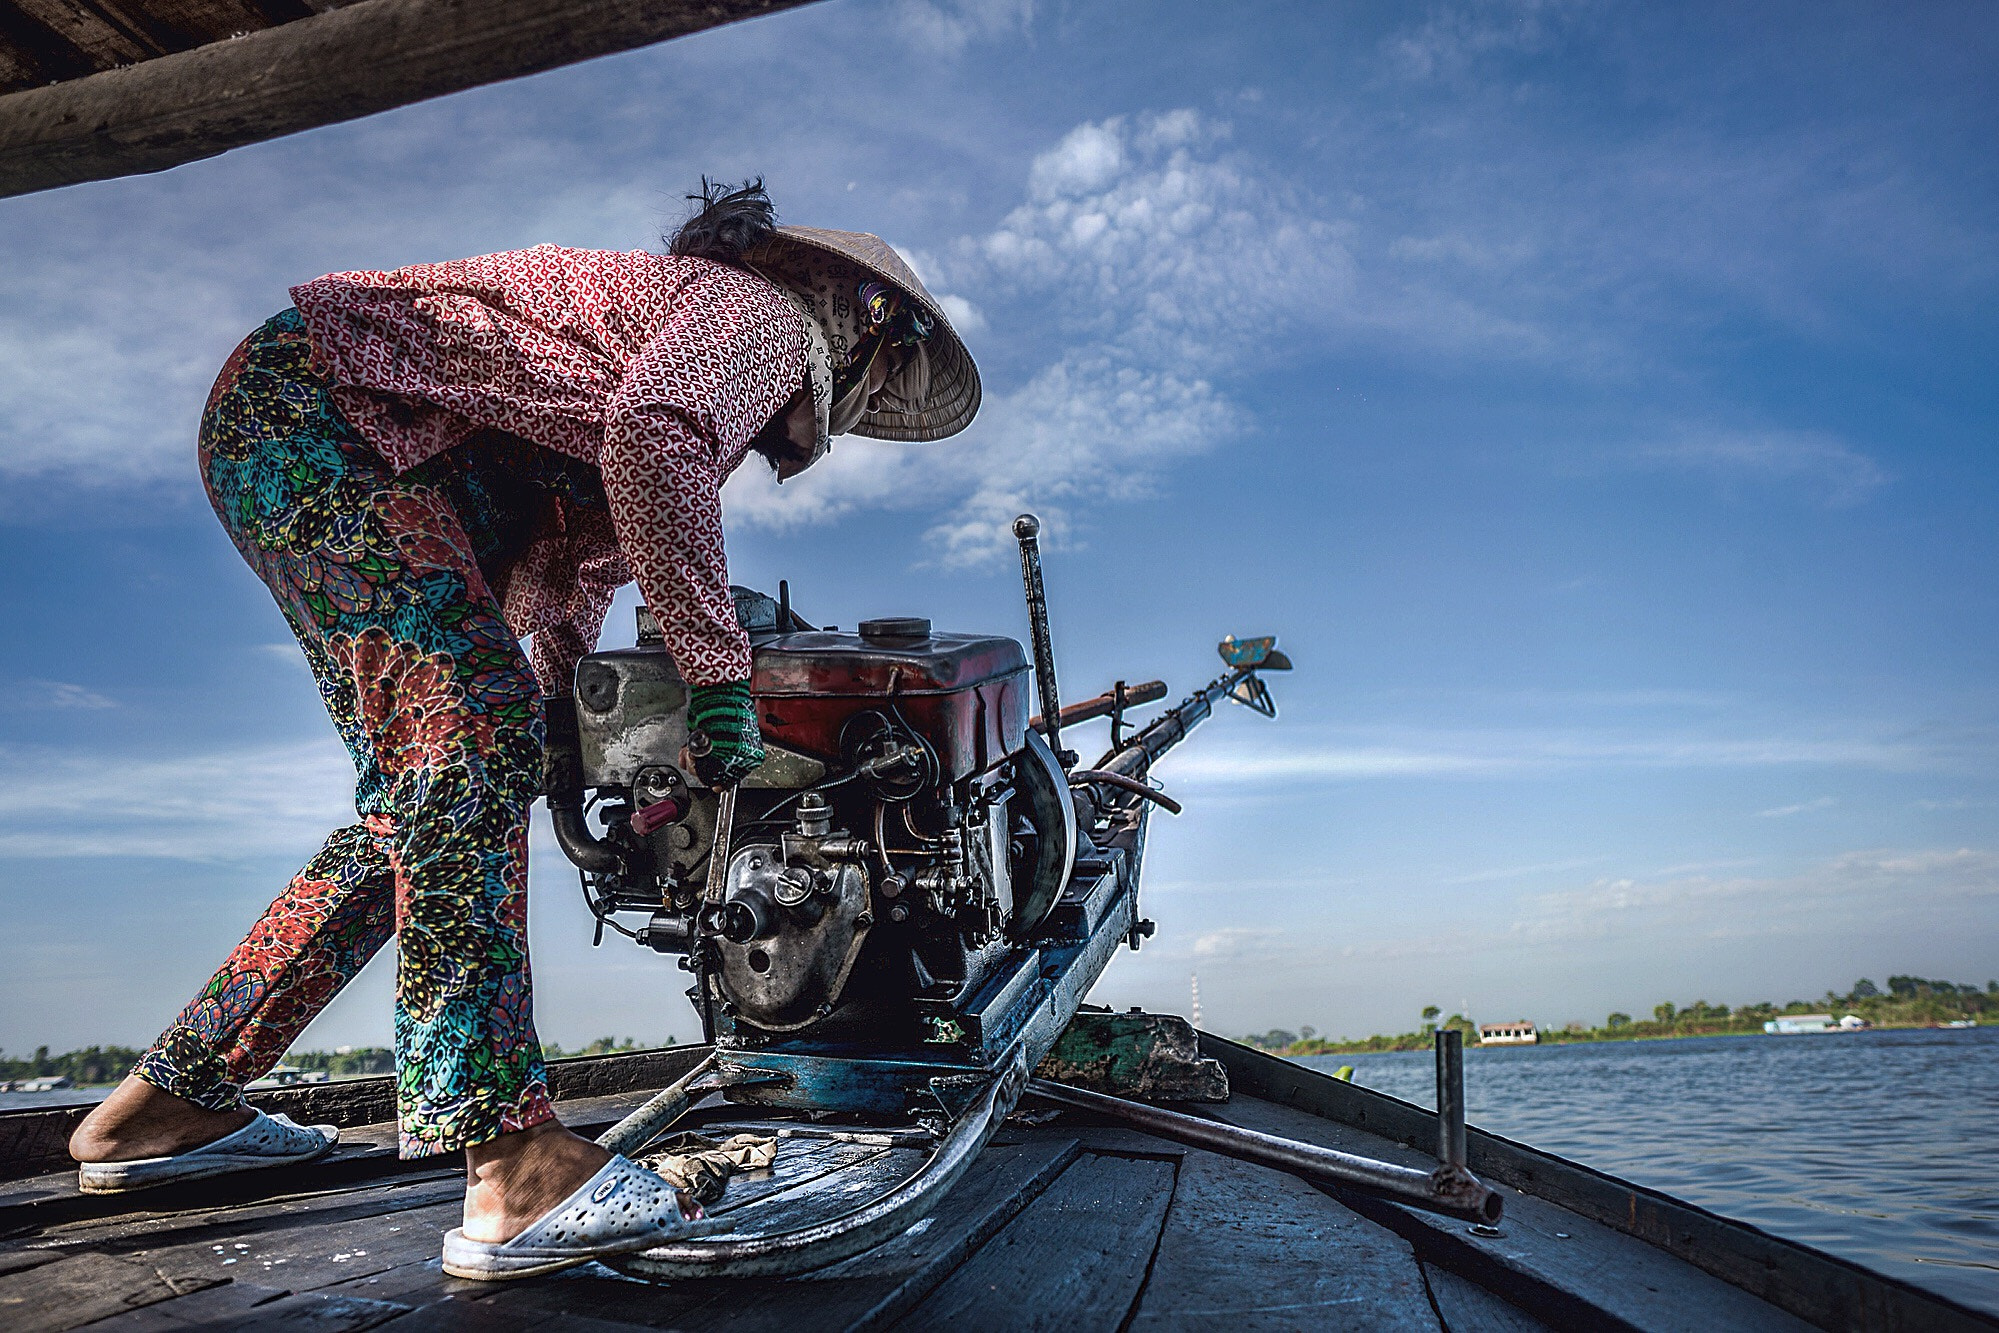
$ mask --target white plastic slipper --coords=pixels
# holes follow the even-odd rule
[[[338,1129],[331,1125],[300,1126],[284,1115],[270,1116],[258,1110],[254,1119],[238,1130],[211,1143],[175,1155],[146,1159],[80,1164],[79,1187],[84,1193],[113,1193],[264,1168],[305,1163],[325,1155],[338,1142]]]
[[[443,1271],[456,1277],[477,1280],[502,1280],[531,1277],[572,1268],[599,1258],[638,1252],[670,1237],[707,1229],[700,1207],[689,1200],[693,1212],[683,1212],[676,1187],[621,1155],[613,1157],[600,1171],[568,1198],[513,1239],[502,1243],[472,1241],[457,1227],[446,1233],[443,1245]]]

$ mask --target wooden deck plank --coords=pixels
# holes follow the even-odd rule
[[[649,1326],[573,1313],[553,1313],[538,1309],[496,1305],[492,1300],[447,1299],[419,1308],[382,1326],[381,1333],[629,1333]]]
[[[902,1235],[842,1263],[782,1282],[739,1281],[703,1283],[710,1294],[707,1303],[676,1320],[679,1329],[736,1333],[794,1333],[798,1330],[855,1330],[880,1328],[902,1315],[945,1280],[953,1270],[1047,1188],[1078,1155],[1074,1139],[1052,1134],[1025,1143],[987,1150],[934,1212]]]
[[[240,1205],[223,1204],[181,1212],[140,1214],[128,1217],[93,1219],[47,1229],[32,1243],[67,1248],[101,1248],[116,1253],[130,1253],[188,1242],[204,1242],[218,1234],[258,1227],[280,1232],[318,1221],[331,1222],[447,1203],[462,1198],[462,1175],[455,1172],[442,1178],[403,1179],[287,1196]]]
[[[423,1255],[412,1255],[405,1261],[378,1272],[350,1277],[319,1289],[332,1293],[348,1293],[421,1307],[444,1300],[472,1301],[495,1294],[494,1285],[454,1278],[441,1271],[441,1242],[437,1250]]]
[[[410,1311],[406,1305],[342,1295],[299,1293],[233,1284],[108,1319],[90,1326],[94,1333],[238,1333],[356,1333],[385,1324]]]
[[[191,1328],[203,1328],[221,1320],[237,1317],[261,1305],[284,1299],[292,1293],[282,1288],[250,1283],[232,1281],[168,1301],[119,1314],[92,1326],[94,1333],[186,1333]]]
[[[209,1236],[139,1251],[133,1256],[172,1274],[226,1278],[240,1275],[248,1280],[274,1283],[295,1291],[313,1290],[440,1256],[444,1232],[459,1224],[461,1204],[457,1197],[425,1207],[354,1213],[333,1221],[322,1211],[283,1218],[284,1226],[274,1226],[270,1220],[212,1228]]]
[[[472,1294],[473,1303],[490,1306],[496,1314],[543,1321],[529,1326],[565,1329],[569,1320],[585,1318],[616,1322],[644,1328],[680,1328],[683,1317],[710,1299],[705,1283],[656,1284],[625,1277],[598,1265],[590,1265],[550,1278],[507,1284],[488,1294]]]
[[[217,1278],[170,1277],[145,1264],[94,1253],[83,1253],[0,1276],[0,1326],[12,1333],[58,1333],[126,1311],[169,1300],[223,1281]]]
[[[1435,1307],[1449,1333],[1550,1333],[1548,1325],[1467,1279],[1435,1265],[1425,1264],[1423,1269]]]
[[[1143,1286],[1174,1189],[1174,1164],[1158,1160],[1085,1155],[893,1327],[902,1331],[950,1328],[956,1333],[976,1333],[980,1330],[1059,1330],[1070,1333],[1116,1330],[1123,1324]]]
[[[1233,1333],[1274,1333],[1301,1328],[1390,1330],[1437,1333],[1441,1328],[1410,1244],[1290,1175],[1201,1152],[1190,1152],[1184,1159],[1149,1280],[1129,1326],[1133,1333],[1202,1333],[1222,1327]]]
[[[1412,1242],[1423,1260],[1448,1268],[1559,1326],[1587,1328],[1634,1327],[1654,1333],[1704,1333],[1720,1327],[1747,1333],[1800,1333],[1811,1326],[1782,1310],[1644,1242],[1542,1200],[1499,1185],[1507,1212],[1497,1237],[1473,1236],[1464,1222],[1346,1193],[1337,1195],[1362,1215],[1387,1225]],[[1241,1099],[1213,1113],[1231,1123],[1413,1166],[1431,1162],[1415,1150],[1309,1114],[1257,1100]]]
[[[56,1261],[63,1257],[60,1252],[44,1250],[12,1250],[0,1252],[0,1276],[39,1266]]]

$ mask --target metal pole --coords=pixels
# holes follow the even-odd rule
[[[715,1066],[717,1056],[711,1053],[690,1070],[600,1136],[596,1143],[614,1153],[629,1154],[643,1147],[688,1110],[693,1100],[691,1088],[695,1080]]]
[[[1016,518],[1012,527],[1019,544],[1024,591],[1029,615],[1036,678],[1042,706],[1043,731],[1050,748],[1060,760],[1063,753],[1059,737],[1061,707],[1052,648],[1052,641],[1038,545],[1039,521],[1033,514],[1023,514]]]
[[[1321,1182],[1373,1194],[1398,1202],[1491,1225],[1501,1219],[1502,1197],[1462,1169],[1443,1165],[1429,1172],[1364,1157],[1035,1078],[1026,1090],[1046,1100],[1109,1116],[1156,1135]]]
[[[1467,1150],[1463,1080],[1462,1033],[1456,1029],[1439,1029],[1435,1033],[1436,1093],[1438,1129],[1438,1159],[1443,1166],[1466,1169]]]

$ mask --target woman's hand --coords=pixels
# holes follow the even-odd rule
[[[692,688],[689,706],[690,734],[687,750],[695,776],[708,788],[719,790],[735,785],[763,762],[765,754],[747,682],[728,682]]]

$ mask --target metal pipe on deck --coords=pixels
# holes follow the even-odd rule
[[[1045,1100],[1111,1117],[1151,1134],[1297,1175],[1307,1180],[1368,1193],[1396,1202],[1489,1225],[1497,1223],[1504,1212],[1501,1196],[1460,1167],[1446,1163],[1428,1172],[1035,1078],[1028,1083],[1026,1091]]]
[[[1093,768],[1135,778],[1142,777],[1156,760],[1178,743],[1211,714],[1215,701],[1225,696],[1253,672],[1254,668],[1238,668],[1215,679],[1134,735],[1121,747],[1098,762]]]
[[[1438,1127],[1438,1159],[1445,1167],[1466,1168],[1467,1152],[1463,1071],[1462,1033],[1455,1029],[1439,1029],[1435,1033],[1436,1094]]]
[[[614,1154],[630,1154],[642,1149],[690,1108],[694,1100],[693,1083],[716,1066],[717,1056],[712,1053],[600,1136],[596,1143]]]

